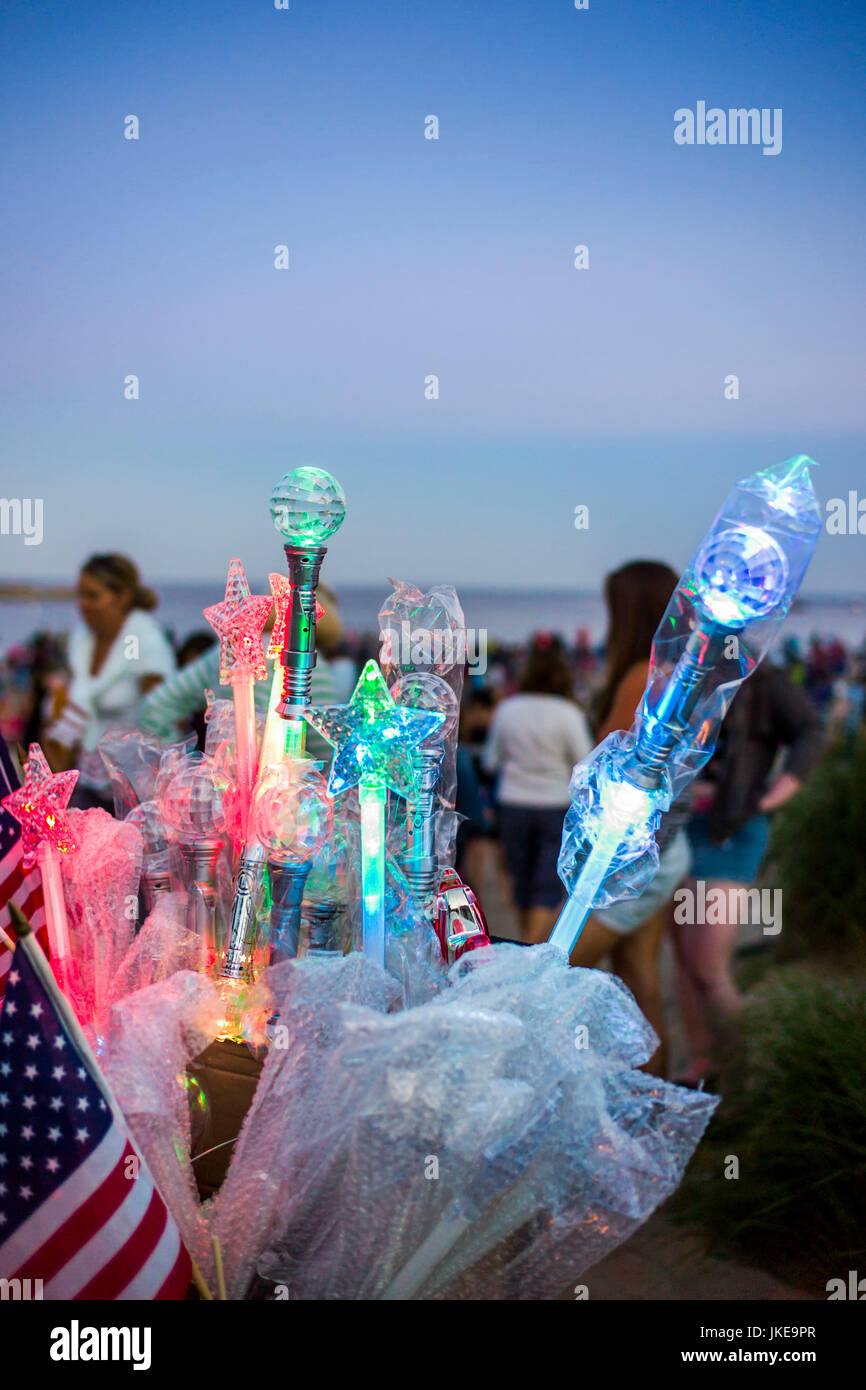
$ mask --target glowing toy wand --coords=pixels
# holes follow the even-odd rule
[[[361,815],[361,872],[363,907],[363,952],[384,968],[386,952],[385,899],[385,803],[389,787],[410,801],[419,796],[418,776],[412,760],[412,750],[444,723],[445,715],[439,711],[408,708],[395,702],[375,661],[369,661],[362,671],[348,706],[307,708],[304,718],[334,746],[335,750],[327,790],[332,797],[358,785]]]
[[[284,475],[272,492],[270,507],[274,525],[283,538],[289,574],[281,584],[278,576],[270,576],[277,612],[269,654],[279,659],[274,668],[273,684],[261,759],[263,770],[286,757],[303,758],[305,726],[302,712],[310,704],[312,671],[316,661],[316,623],[321,610],[316,598],[320,570],[327,548],[324,543],[340,528],[345,516],[345,496],[339,483],[328,472],[306,465]]]
[[[39,744],[31,743],[23,783],[19,789],[4,797],[1,804],[21,825],[22,868],[28,873],[38,863],[41,875],[52,969],[59,985],[70,1002],[75,1004],[78,979],[77,962],[73,959],[61,874],[61,856],[75,851],[78,847],[64,813],[79,775],[77,769],[53,775]]]
[[[288,760],[270,771],[257,785],[253,806],[253,823],[257,842],[267,851],[272,903],[270,922],[270,964],[298,955],[304,887],[313,863],[321,855],[333,832],[333,801],[327,796],[324,778],[311,761]]]
[[[224,600],[204,610],[203,615],[218,634],[220,641],[220,683],[232,685],[235,730],[237,783],[239,802],[240,839],[245,840],[258,759],[254,697],[254,681],[267,678],[267,667],[262,647],[262,632],[273,602],[272,596],[252,596],[242,564],[237,557],[230,562]]]
[[[443,678],[430,672],[420,671],[402,674],[391,687],[391,695],[400,704],[416,709],[441,712],[444,720],[425,741],[412,750],[412,760],[418,783],[418,795],[406,803],[407,847],[401,865],[419,908],[430,921],[436,916],[439,878],[435,839],[437,806],[436,791],[447,738],[456,730],[459,717],[459,704],[453,690]]]
[[[340,526],[345,516],[345,498],[339,483],[329,474],[317,468],[302,467],[284,475],[271,494],[270,508],[275,527],[284,538],[290,576],[284,586],[271,581],[276,617],[269,654],[280,648],[274,670],[269,709],[259,757],[259,779],[263,779],[285,759],[304,759],[305,725],[301,714],[310,701],[312,670],[316,662],[315,640],[317,611],[316,589],[326,541]],[[265,860],[265,848],[253,833],[247,839],[238,869],[228,945],[222,971],[224,978],[239,980],[247,974],[255,935],[255,905]]]
[[[801,583],[823,526],[809,474],[813,460],[801,455],[741,481],[732,490],[673,594],[655,636],[646,691],[630,732],[613,732],[572,774],[572,804],[565,821],[558,871],[570,893],[550,940],[569,956],[592,909],[643,891],[659,864],[654,834],[662,814],[713,753],[718,729],[735,693],[769,649]]]
[[[210,972],[217,964],[224,941],[225,923],[218,904],[216,888],[217,863],[225,841],[225,817],[220,775],[212,757],[196,753],[183,757],[166,756],[156,782],[157,803],[161,820],[176,840],[184,865],[188,886],[186,926],[199,937],[202,963]]]

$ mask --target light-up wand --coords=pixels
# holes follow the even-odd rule
[[[437,806],[436,791],[447,739],[455,730],[459,716],[459,705],[454,691],[442,677],[426,670],[402,674],[390,688],[391,695],[398,703],[411,708],[442,713],[443,721],[424,741],[414,747],[411,754],[418,792],[406,801],[406,851],[401,860],[401,866],[418,907],[429,920],[433,921],[437,913],[437,897],[440,879],[435,840]]]
[[[302,467],[284,475],[271,494],[270,508],[275,527],[284,538],[289,572],[287,588],[271,583],[278,614],[274,627],[275,640],[282,638],[279,660],[275,663],[269,707],[259,758],[259,775],[261,780],[287,759],[304,759],[305,729],[302,712],[310,704],[312,672],[316,659],[316,590],[321,564],[327,549],[324,542],[339,529],[345,515],[345,498],[339,483],[322,469]],[[222,970],[225,978],[240,980],[248,975],[255,936],[256,901],[267,850],[254,835],[248,835],[237,873],[229,939]]]
[[[592,908],[641,892],[657,869],[658,851],[654,836],[661,815],[713,753],[718,729],[734,695],[768,650],[801,583],[823,525],[809,474],[813,460],[801,455],[737,483],[682,576],[656,633],[646,690],[631,731],[613,733],[576,769],[572,779],[572,804],[565,821],[558,871],[570,894],[549,940],[569,956]]]
[[[408,708],[395,702],[376,663],[370,660],[361,673],[348,706],[312,707],[305,712],[306,720],[335,747],[327,792],[333,797],[358,786],[361,818],[361,882],[363,911],[363,953],[384,968],[387,939],[385,916],[385,810],[388,788],[411,801],[419,796],[419,781],[411,753],[445,721],[443,712]]]
[[[0,804],[21,823],[22,868],[28,872],[38,863],[41,875],[52,970],[62,991],[71,1004],[77,1002],[79,979],[78,965],[73,956],[61,874],[61,857],[77,850],[78,846],[64,814],[79,775],[76,769],[53,775],[38,743],[31,743],[22,786],[5,797]]]

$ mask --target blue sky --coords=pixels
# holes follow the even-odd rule
[[[328,467],[344,483],[350,512],[327,561],[331,582],[377,582],[390,573],[417,580],[594,588],[605,570],[639,554],[684,562],[736,477],[802,451],[821,461],[815,483],[823,499],[866,491],[863,444],[866,275],[863,260],[866,10],[855,4],[610,3],[413,3],[264,3],[6,3],[2,19],[3,236],[2,495],[44,498],[44,544],[0,536],[0,575],[34,579],[71,575],[91,549],[127,549],[151,578],[217,578],[235,553],[256,573],[281,559],[266,500],[279,474],[303,462]],[[673,139],[675,109],[707,105],[783,108],[783,151],[769,158],[757,147],[677,147]],[[864,589],[866,536],[823,537],[807,586],[815,591]],[[274,246],[289,245],[291,269],[274,270]],[[573,269],[575,244],[589,245],[589,270]],[[740,376],[740,400],[724,400],[726,374]],[[122,138],[127,114],[140,117],[140,140]],[[140,400],[122,396],[127,373],[140,377]],[[573,528],[575,505],[589,506],[589,530]],[[426,115],[439,116],[440,140],[424,139]],[[440,399],[424,399],[427,374],[439,375]]]

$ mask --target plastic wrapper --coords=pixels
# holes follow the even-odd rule
[[[227,783],[217,759],[198,752],[185,755],[169,752],[162,758],[155,788],[159,814],[169,838],[169,860],[173,882],[184,884],[187,895],[187,924],[203,941],[204,958],[213,963],[225,945],[232,898],[229,841],[226,825]]]
[[[199,1262],[207,1255],[204,1226],[190,1154],[192,1140],[186,1066],[215,1037],[223,1009],[215,986],[202,974],[184,971],[126,997],[113,1005],[102,1061],[103,1069],[161,1194],[174,1216],[188,1249]]]
[[[343,797],[335,803],[331,837],[314,863],[306,880],[302,907],[299,955],[303,956],[310,950],[345,955],[353,948],[354,942],[349,902],[350,850],[345,827],[339,815],[347,799]]]
[[[163,755],[155,785],[155,793],[160,815],[169,835],[181,843],[193,845],[201,840],[219,838],[225,833],[224,793],[225,783],[220,769],[213,758],[201,753],[178,755],[175,751]]]
[[[171,892],[159,895],[152,911],[145,919],[140,930],[130,945],[111,982],[111,1003],[117,1002],[137,991],[163,981],[176,972],[202,969],[203,963],[201,938],[186,926],[186,894]]]
[[[402,821],[389,820],[386,838],[385,879],[386,969],[399,982],[401,1007],[410,1007],[430,997],[443,984],[445,972],[435,931],[418,908],[398,862],[405,845],[405,833]],[[335,811],[337,833],[343,837],[345,845],[345,888],[347,900],[348,934],[356,950],[361,950],[363,913],[361,896],[360,831],[357,791],[351,790],[337,800]],[[393,793],[389,793],[389,801],[403,802]]]
[[[135,806],[152,798],[161,760],[167,749],[155,735],[121,727],[112,727],[100,738],[97,747],[110,781],[117,819],[124,819]],[[195,736],[191,735],[172,744],[171,748],[181,755],[195,745]]]
[[[566,969],[553,949],[500,946],[473,953],[453,967],[450,987],[422,1006],[393,1014],[336,1001],[323,1013],[308,979],[299,979],[284,1012],[294,1055],[280,1068],[281,1141],[270,1149],[267,1178],[275,1193],[266,1250],[256,1263],[262,1277],[285,1286],[291,1299],[379,1299],[384,1297],[551,1298],[622,1241],[674,1190],[717,1102],[717,1098],[671,1086],[634,1069],[656,1048],[655,1036],[621,982],[601,972]]]
[[[571,896],[551,938],[569,952],[589,910],[641,893],[656,872],[659,854],[653,842],[661,811],[667,810],[712,755],[721,722],[735,694],[771,646],[797,592],[822,529],[821,515],[808,470],[813,461],[801,455],[737,482],[678,581],[655,635],[646,689],[630,731],[612,735],[573,771],[570,806],[565,821],[558,871]]]
[[[160,893],[181,889],[181,880],[178,875],[178,865],[173,865],[167,833],[155,800],[147,800],[134,807],[125,817],[125,823],[136,827],[142,836],[143,852],[139,890],[138,920],[139,924],[152,910]]]
[[[450,585],[434,585],[427,594],[414,586],[391,579],[394,589],[379,612],[380,636],[380,663],[389,687],[402,678],[426,672],[444,679],[453,692],[459,711],[466,660],[466,637],[465,618],[456,590]],[[456,797],[457,724],[454,720],[444,741],[444,751],[436,792],[439,812],[453,811]],[[437,856],[440,866],[453,864],[457,824],[453,815],[439,814],[436,819],[435,838]]]
[[[397,984],[358,952],[341,959],[286,962],[269,969],[266,979],[279,1014],[273,1040],[250,1110],[234,1150],[229,1172],[212,1208],[212,1230],[219,1237],[230,1298],[242,1298],[253,1276],[257,1260],[282,1227],[287,1190],[298,1178],[297,1166],[305,1167],[302,1129],[306,1119],[298,1104],[300,1100],[319,1114],[319,1123],[336,1141],[342,1116],[339,1108],[330,1119],[314,1100],[338,1028],[341,1002],[361,1003],[371,1010],[384,1012],[398,1003]],[[300,1143],[300,1155],[296,1150],[291,1135]]]
[[[234,708],[232,699],[217,698],[212,690],[206,690],[206,710],[204,718],[206,727],[204,753],[210,757],[215,757],[221,745],[228,744],[233,748],[235,735]]]
[[[142,838],[145,863],[154,863],[166,854],[168,842],[167,831],[160,815],[157,801],[150,799],[135,805],[123,818],[126,823],[134,826],[140,831]]]
[[[143,850],[141,833],[134,826],[117,821],[100,808],[68,811],[69,823],[80,849],[66,858],[63,867],[63,885],[73,951],[79,970],[81,996],[73,1001],[82,1023],[100,1033],[112,999],[112,981],[134,938],[138,916],[138,892]]]
[[[568,893],[577,885],[584,864],[597,839],[604,809],[609,802],[611,791],[635,745],[635,735],[632,731],[613,731],[574,769],[569,787],[571,803],[564,820],[562,840],[557,871]],[[662,789],[656,794],[649,816],[633,818],[625,825],[608,873],[593,899],[593,907],[603,908],[614,902],[640,896],[655,875],[659,862],[659,852],[655,836],[662,814],[670,805],[670,789]]]
[[[737,690],[772,646],[798,590],[822,530],[822,516],[808,473],[812,460],[800,455],[735,484],[702,542],[686,566],[655,634],[646,691],[633,725],[643,762],[664,755],[673,800],[711,756],[721,722]],[[688,660],[700,667],[700,680],[692,684],[698,697],[691,701],[688,683],[677,679]],[[670,692],[679,685],[686,692],[673,701]]]

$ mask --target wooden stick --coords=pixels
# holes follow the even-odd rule
[[[225,1282],[220,1242],[218,1237],[213,1233],[211,1237],[215,1260],[215,1269],[217,1284],[218,1294],[220,1301],[227,1301],[226,1287]]]
[[[213,1296],[204,1279],[199,1267],[194,1259],[190,1255],[193,1279],[202,1299],[208,1301],[214,1301]]]
[[[127,1136],[141,1163],[147,1166],[129,1129],[122,1111],[101,1071],[77,1017],[59,987],[49,964],[29,921],[11,900],[8,905],[11,919],[21,946],[86,1065],[90,1075],[109,1107],[115,1120]],[[188,1250],[195,1282],[205,1280]],[[4,939],[10,943],[9,935],[3,932]]]

